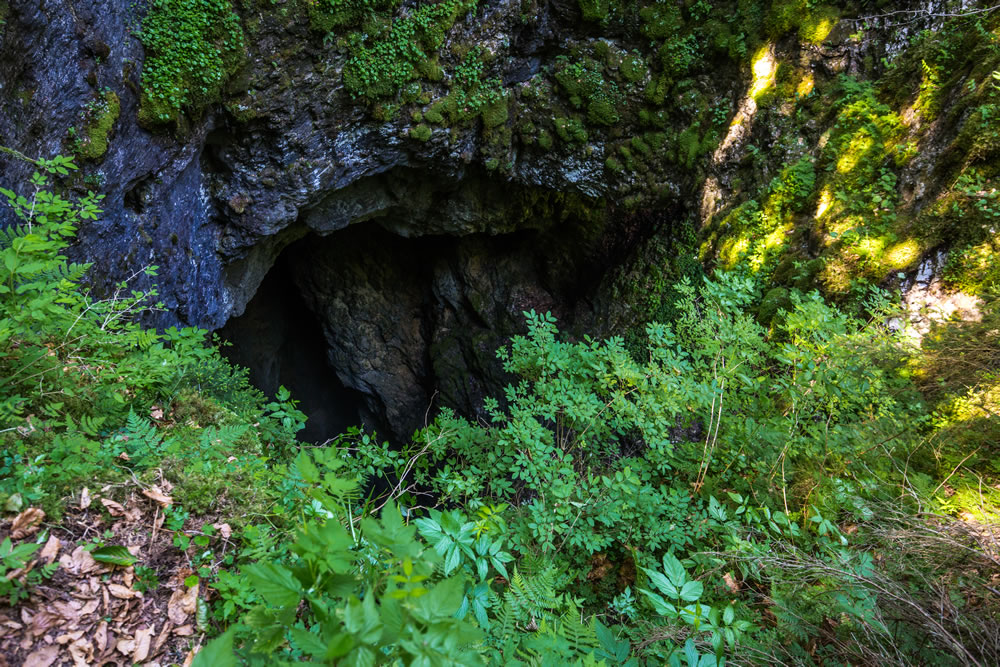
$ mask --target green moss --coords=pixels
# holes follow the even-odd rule
[[[586,109],[588,121],[592,124],[604,126],[615,125],[620,119],[618,109],[622,101],[622,96],[615,82],[607,80],[603,73],[603,66],[593,59],[585,58],[575,62],[561,55],[557,60],[557,68],[554,76],[561,89],[567,96],[572,106],[577,109]]]
[[[482,117],[485,128],[493,128],[503,124],[508,120],[509,112],[506,98],[501,98],[484,107],[482,111]]]
[[[452,27],[459,17],[475,8],[479,0],[444,0],[438,3],[420,6],[407,15],[394,18],[388,30],[373,34],[358,34],[357,44],[343,70],[344,85],[352,96],[370,101],[393,96],[404,84],[422,74],[429,78],[437,74],[436,65],[428,55],[436,52],[444,42],[446,32]]]
[[[647,157],[651,156],[652,151],[651,147],[639,136],[635,136],[630,140],[631,147],[644,156]]]
[[[552,149],[553,145],[553,139],[550,133],[547,130],[543,129],[539,132],[537,139],[537,144],[544,150],[548,151]]]
[[[83,128],[73,147],[74,152],[83,159],[97,160],[106,153],[108,146],[108,138],[120,113],[120,104],[118,96],[112,91],[108,90],[100,99],[90,103],[83,113]]]
[[[776,287],[768,291],[765,295],[757,309],[757,317],[759,322],[766,326],[771,325],[780,311],[790,311],[793,307],[790,290],[782,287]]]
[[[824,5],[811,10],[799,27],[799,36],[803,41],[815,44],[821,44],[827,37],[839,20],[839,13],[836,8]]]
[[[808,15],[808,0],[773,0],[765,20],[767,31],[773,36],[777,37],[789,32],[799,26],[802,19]]]
[[[445,105],[444,103],[440,101],[437,103],[424,113],[423,118],[427,123],[440,124],[444,123],[443,109]]]
[[[142,78],[142,92],[139,116],[140,122],[147,127],[178,122],[182,110],[197,114],[205,105],[220,100],[222,88],[244,58],[244,37],[239,20],[229,0],[153,0],[143,22],[140,37],[146,52]]]
[[[393,10],[400,5],[400,0],[312,0],[307,4],[311,27],[315,30],[326,33],[336,29],[360,24],[364,20],[370,18],[373,12],[383,12]]]
[[[589,136],[582,122],[574,118],[560,118],[556,117],[553,121],[557,134],[564,142],[572,144],[580,144],[584,143],[588,140]]]
[[[432,132],[431,128],[427,125],[423,124],[418,125],[410,128],[409,133],[410,138],[423,142],[427,141],[431,138]]]
[[[623,165],[617,160],[613,157],[608,157],[605,162],[605,166],[608,170],[617,173],[621,173],[624,169]]]
[[[619,67],[619,70],[626,81],[635,83],[644,79],[649,71],[645,61],[641,55],[637,53],[629,53],[623,59]]]
[[[608,17],[610,9],[610,0],[578,0],[579,6],[585,21],[601,22],[605,21]]]

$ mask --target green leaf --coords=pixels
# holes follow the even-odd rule
[[[95,561],[126,567],[132,565],[137,562],[137,558],[130,553],[126,547],[119,545],[99,547],[90,553]]]
[[[732,605],[728,605],[725,610],[723,614],[723,623],[726,625],[731,625],[735,617],[735,611]]]
[[[292,627],[289,631],[294,647],[313,657],[324,657],[327,650],[327,643],[317,634],[305,629],[297,627]]]
[[[689,581],[683,585],[680,591],[680,598],[685,601],[692,602],[699,600],[703,593],[703,584],[698,581]]]
[[[320,476],[319,471],[312,461],[311,457],[306,452],[302,452],[295,458],[295,466],[304,481],[311,484],[317,484],[320,480]]]
[[[666,575],[674,585],[678,587],[682,586],[687,579],[685,568],[677,558],[670,554],[664,554],[662,561]]]
[[[248,576],[255,589],[268,604],[277,607],[289,607],[298,604],[301,598],[301,585],[288,569],[280,565],[272,563],[254,563],[243,568],[243,572]]]
[[[233,639],[236,628],[231,628],[200,650],[192,662],[192,667],[237,667],[239,663],[233,653]]]
[[[639,589],[650,601],[658,614],[665,617],[673,619],[678,618],[678,612],[675,606],[667,602],[658,594],[643,589]]]
[[[666,595],[672,598],[679,598],[679,590],[666,576],[654,570],[643,568],[653,585]]]
[[[453,545],[448,553],[444,567],[444,572],[446,576],[452,572],[460,564],[461,558],[461,553],[457,545]]]

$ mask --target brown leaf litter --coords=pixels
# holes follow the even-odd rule
[[[197,629],[195,618],[199,602],[211,591],[198,585],[186,586],[184,580],[192,574],[186,554],[172,545],[173,532],[162,530],[163,509],[171,504],[169,483],[133,491],[123,503],[84,489],[59,526],[55,526],[24,572],[54,562],[58,567],[53,575],[32,589],[28,598],[9,608],[5,599],[0,599],[0,667],[47,667],[142,664],[151,667],[191,663],[195,649],[203,643],[204,634]],[[42,544],[44,512],[30,507],[0,526],[0,539],[9,536],[13,541],[34,539]],[[138,560],[134,566],[124,567],[96,561],[87,548],[94,536],[104,535],[106,530],[111,533],[104,543],[124,545]],[[156,570],[160,585],[140,591],[137,565]],[[214,528],[227,539],[230,530],[228,524],[217,523]],[[103,509],[112,517],[107,522]]]

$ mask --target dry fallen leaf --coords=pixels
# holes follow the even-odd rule
[[[232,531],[231,526],[227,523],[216,523],[212,526],[218,531],[222,538],[227,540],[231,537]]]
[[[178,636],[190,636],[194,634],[194,630],[192,625],[188,624],[187,625],[179,626],[173,630],[174,634]]]
[[[47,563],[52,563],[57,555],[61,545],[60,539],[51,534],[43,548],[39,553],[39,559],[44,561]]]
[[[95,561],[89,552],[87,552],[83,546],[78,546],[72,553],[61,556],[59,562],[62,569],[67,570],[73,574],[81,574],[102,573],[111,570],[110,566]]]
[[[38,637],[43,635],[53,629],[64,627],[67,622],[71,622],[75,620],[71,617],[67,618],[46,610],[41,610],[32,617],[27,629],[26,636],[31,637]]]
[[[162,408],[156,405],[152,405],[150,412],[150,418],[156,420],[162,420],[164,416],[164,413]]]
[[[37,508],[29,508],[16,516],[12,522],[10,539],[17,540],[37,532],[40,524],[45,517],[44,511]]]
[[[156,486],[151,486],[151,487],[142,491],[143,495],[153,500],[162,507],[165,508],[173,504],[173,499]]]
[[[81,491],[79,507],[82,510],[88,509],[92,502],[92,499],[88,488],[84,487]]]
[[[159,653],[169,636],[173,626],[169,620],[164,623],[164,624],[162,629],[154,641],[150,652],[153,656]]]
[[[133,590],[120,584],[111,583],[107,585],[110,594],[116,598],[125,600],[142,597],[142,593]]]
[[[727,587],[731,592],[735,593],[739,592],[741,587],[738,581],[733,577],[732,573],[726,573],[723,577],[723,581]]]
[[[23,667],[48,667],[56,661],[60,650],[58,645],[53,644],[38,649],[29,654],[26,658]]]
[[[98,625],[94,633],[94,639],[98,652],[103,653],[107,647],[108,637],[108,623],[102,619]]]
[[[190,588],[184,587],[175,590],[168,602],[168,618],[174,623],[178,625],[182,625],[190,615],[194,614],[197,606],[197,598],[199,586],[200,585],[196,584]]]
[[[96,611],[101,602],[95,598],[88,601],[85,605],[80,611],[80,616],[88,616]]]
[[[39,613],[46,613],[51,610],[60,615],[68,622],[76,623],[80,620],[80,616],[83,605],[80,601],[76,600],[65,601],[57,600],[51,603],[50,609],[44,610]]]
[[[78,630],[78,631],[67,633],[61,635],[56,638],[56,642],[59,644],[64,645],[77,640],[84,634],[84,630]]]
[[[148,657],[154,626],[136,630],[135,637],[135,641],[136,645],[132,657],[133,662],[142,662]]]
[[[81,638],[69,645],[68,649],[74,663],[74,667],[87,667],[94,664],[93,648],[90,642],[86,639]]]
[[[102,498],[101,502],[108,510],[111,515],[115,517],[125,515],[125,508],[120,503],[106,498]]]
[[[117,641],[115,649],[124,655],[131,655],[134,651],[136,646],[136,642],[133,638],[123,637]]]

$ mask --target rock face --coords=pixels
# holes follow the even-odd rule
[[[746,158],[743,142],[710,159],[753,75],[748,63],[723,54],[764,42],[765,23],[752,13],[701,19],[707,27],[729,25],[730,46],[716,39],[684,81],[673,75],[663,50],[682,38],[661,31],[670,18],[629,9],[626,16],[583,17],[578,3],[485,0],[446,28],[425,77],[390,100],[354,100],[341,78],[353,50],[347,29],[325,36],[316,30],[312,2],[233,2],[244,29],[248,58],[228,79],[218,103],[185,110],[174,124],[149,130],[139,125],[145,51],[137,34],[146,10],[126,0],[0,0],[0,144],[37,157],[71,153],[101,100],[114,100],[119,107],[102,154],[78,150],[82,169],[66,186],[104,192],[104,217],[80,230],[76,254],[95,263],[94,285],[97,292],[149,265],[160,266],[156,283],[166,310],[154,316],[156,326],[191,325],[219,329],[239,344],[234,356],[252,366],[257,382],[269,392],[310,366],[320,370],[302,388],[318,415],[325,400],[352,403],[346,414],[326,413],[330,430],[354,414],[403,438],[421,423],[430,405],[451,405],[473,415],[485,394],[496,394],[504,379],[493,352],[521,326],[522,310],[552,310],[569,329],[610,332],[628,308],[612,299],[607,270],[632,256],[639,242],[671,221],[698,219],[705,175],[713,175],[720,199],[732,194],[734,176]],[[859,69],[864,48],[827,46],[813,54],[834,72]],[[494,96],[480,116],[445,102],[470,92],[489,75]],[[7,160],[0,167],[4,184],[25,183],[31,167]],[[407,2],[391,16],[404,20],[425,6]],[[268,272],[278,265],[269,287],[251,304]],[[479,47],[481,75],[465,69]],[[452,121],[431,120],[441,107]],[[753,44],[739,30],[761,33]],[[788,38],[778,48],[799,52]],[[140,276],[132,286],[149,288]]]

